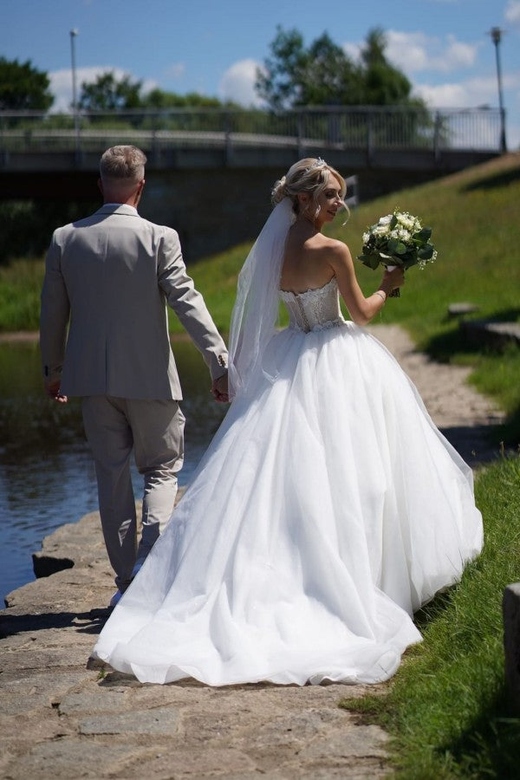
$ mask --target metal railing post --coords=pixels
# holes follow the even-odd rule
[[[434,158],[437,163],[440,159],[441,154],[440,147],[440,131],[442,124],[441,116],[439,111],[436,111],[435,114],[434,126],[433,145]]]
[[[297,126],[297,143],[298,157],[302,158],[304,153],[303,148],[304,148],[303,141],[303,112],[300,110],[296,112]]]
[[[232,126],[231,117],[228,111],[223,116],[223,121],[225,137],[225,164],[230,165],[232,158],[233,151],[232,132]]]
[[[373,145],[374,141],[373,134],[373,118],[374,114],[370,112],[365,112],[366,130],[366,144],[367,164],[371,166],[373,159]]]

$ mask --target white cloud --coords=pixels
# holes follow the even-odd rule
[[[450,82],[431,85],[416,83],[414,87],[414,92],[424,99],[429,106],[441,108],[474,108],[481,105],[497,107],[497,84],[495,75],[486,76],[455,82]],[[506,75],[503,80],[504,88],[510,90],[520,90],[520,73]]]
[[[451,72],[461,68],[472,68],[476,61],[478,50],[482,44],[470,44],[459,41],[452,33],[444,38],[430,37],[421,31],[409,33],[395,30],[385,31],[386,47],[385,54],[391,62],[407,74],[417,73],[422,71]],[[357,61],[363,44],[351,43],[346,43],[343,47],[348,56]]]
[[[460,68],[471,68],[475,63],[478,50],[480,44],[470,44],[457,40],[455,36],[451,34],[442,39],[428,36],[421,32],[407,33],[391,30],[386,33],[388,59],[408,73],[423,71],[451,72]]]
[[[356,62],[358,62],[360,58],[360,52],[362,44],[356,43],[347,42],[341,45],[343,49],[349,58]]]
[[[505,10],[504,15],[506,21],[512,25],[520,25],[520,0],[509,0]]]
[[[56,113],[70,111],[73,100],[72,97],[73,88],[72,83],[72,69],[62,69],[64,70],[54,71],[48,74],[50,81],[50,90],[55,98],[51,111]],[[108,72],[113,72],[117,80],[121,79],[127,76],[133,81],[140,81],[131,74],[120,68],[108,66],[94,66],[90,67],[77,68],[76,73],[77,95],[78,101],[81,93],[81,86],[83,82],[92,83],[102,74]],[[150,80],[146,80],[142,82],[142,93],[145,94],[153,89],[157,86],[157,82]]]
[[[181,62],[177,63],[174,63],[167,68],[165,75],[168,79],[177,80],[181,79],[185,74],[186,68],[185,63]]]
[[[488,104],[497,89],[490,79],[476,79],[470,81],[439,84],[435,85],[415,84],[415,93],[424,99],[429,106],[443,108],[462,108]]]
[[[220,81],[218,90],[219,96],[222,100],[231,100],[245,106],[260,106],[262,103],[255,91],[254,86],[256,79],[257,70],[261,64],[252,59],[244,59],[236,62],[226,70]]]

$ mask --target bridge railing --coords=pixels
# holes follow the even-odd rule
[[[378,150],[414,150],[431,151],[437,156],[444,150],[472,150],[500,152],[501,115],[499,109],[437,109],[433,110],[398,107],[336,107],[299,108],[276,113],[263,110],[193,109],[169,109],[138,111],[85,112],[73,114],[50,114],[38,112],[14,112],[0,111],[0,163],[12,154],[80,152],[100,152],[112,144],[133,143],[150,152],[189,146],[225,147],[228,151],[234,147],[250,146],[297,149],[302,154],[306,148],[358,149],[369,153]]]

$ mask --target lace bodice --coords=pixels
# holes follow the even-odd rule
[[[336,326],[344,322],[340,308],[337,280],[334,276],[327,284],[320,288],[308,290],[302,293],[280,290],[280,296],[289,311],[290,321],[290,327],[296,328],[305,332],[315,331]]]

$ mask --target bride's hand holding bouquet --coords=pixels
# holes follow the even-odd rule
[[[357,257],[362,263],[373,269],[377,268],[380,263],[390,270],[397,266],[405,270],[417,264],[422,269],[429,262],[436,260],[437,252],[430,240],[432,229],[428,227],[423,227],[419,219],[407,212],[402,212],[395,210],[393,213],[382,217],[363,234],[363,241],[362,254]],[[399,287],[390,294],[391,297],[399,297]]]

